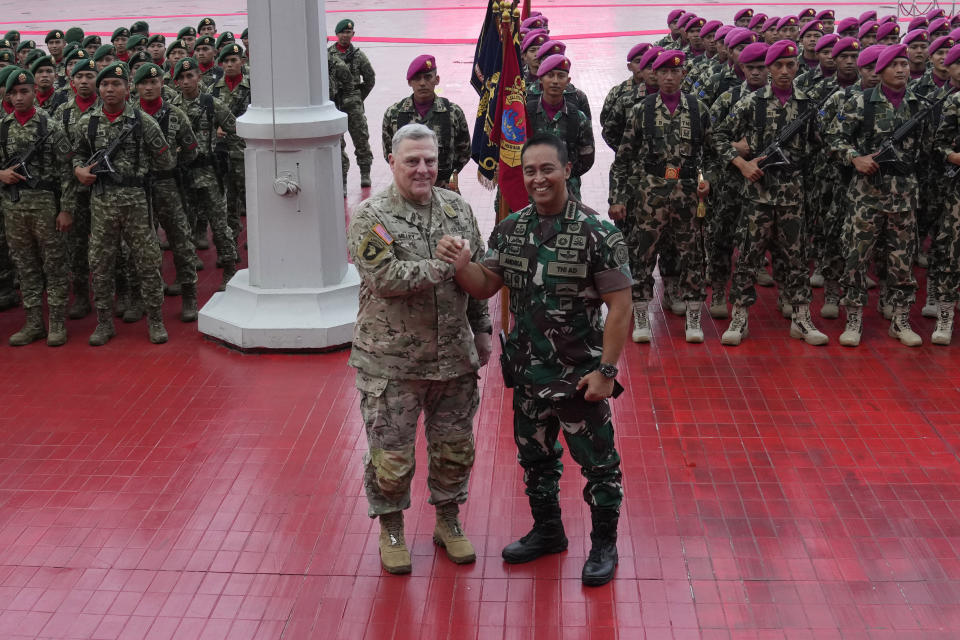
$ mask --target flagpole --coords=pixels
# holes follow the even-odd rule
[[[503,49],[503,60],[507,55],[507,46],[513,46],[513,22],[520,14],[515,4],[504,2],[501,17],[500,30],[501,42]],[[500,296],[501,312],[501,330],[509,332],[510,296],[508,287],[502,287]],[[498,201],[497,224],[512,213],[511,212],[501,189],[498,193]],[[529,10],[529,0],[525,0],[525,8]]]

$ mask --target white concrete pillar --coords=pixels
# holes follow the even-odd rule
[[[245,157],[249,269],[239,271],[223,293],[216,293],[200,312],[199,331],[243,349],[321,349],[350,343],[358,307],[359,276],[347,259],[340,142],[348,118],[329,101],[325,22],[325,0],[259,0],[248,3],[250,39],[255,51],[251,66],[252,104],[238,120],[238,132],[246,141]]]

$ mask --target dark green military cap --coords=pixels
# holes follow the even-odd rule
[[[180,29],[177,34],[177,39],[181,38],[195,36],[197,35],[197,30],[191,26],[187,26]]]
[[[14,64],[16,55],[11,49],[5,49],[0,49],[0,62],[5,62],[9,64]]]
[[[216,48],[216,40],[213,36],[207,35],[198,38],[195,43],[195,47],[204,46],[208,46]]]
[[[217,62],[222,63],[227,56],[236,55],[242,58],[243,56],[243,48],[234,42],[227,45],[220,51],[217,57]]]
[[[98,61],[102,59],[107,55],[116,56],[116,47],[112,44],[104,44],[98,48],[91,58],[95,61]]]
[[[23,84],[34,85],[34,79],[33,74],[29,71],[18,67],[14,67],[7,77],[4,85],[8,93],[15,86]]]
[[[29,69],[32,74],[36,74],[39,69],[45,67],[56,68],[56,65],[51,55],[44,55],[32,62]]]
[[[199,22],[197,29],[198,31],[202,28],[206,26],[216,26],[216,22],[212,19],[214,18],[206,17]]]
[[[111,38],[111,42],[121,37],[125,37],[129,38],[131,32],[125,27],[120,27],[113,31]]]
[[[86,59],[91,58],[84,48],[76,48],[71,51],[64,56],[65,63],[68,64],[72,61],[76,59]]]
[[[335,34],[338,34],[345,30],[354,30],[354,22],[349,19],[343,19],[336,24],[335,30]]]
[[[5,88],[5,84],[10,74],[16,71],[21,71],[20,67],[13,65],[9,65],[0,69],[0,87]]]
[[[157,33],[150,36],[147,41],[148,45],[158,42],[165,45],[166,41],[164,34]]]
[[[143,34],[135,33],[130,36],[126,44],[126,50],[131,51],[137,46],[146,45],[146,38]]]
[[[215,41],[215,48],[218,50],[229,44],[236,42],[236,39],[232,31],[225,31],[218,36]]]
[[[68,42],[65,46],[63,50],[63,54],[64,60],[67,55],[80,48],[78,42]]]
[[[27,54],[24,59],[23,64],[24,68],[28,68],[36,61],[40,58],[44,57],[45,53],[44,51],[36,49],[31,49]]]
[[[241,39],[248,39],[248,28],[245,28],[242,33],[241,35]]]
[[[71,72],[71,77],[76,76],[79,72],[86,71],[97,73],[96,64],[92,58],[86,58],[77,63],[73,68]]]
[[[0,39],[0,49],[9,49],[13,51],[14,47],[11,41],[7,39]]]
[[[142,81],[152,78],[163,78],[164,72],[162,68],[153,63],[147,63],[140,67],[136,72],[133,79],[134,84],[138,84]]]
[[[67,42],[81,43],[84,38],[85,34],[83,29],[78,27],[70,27],[65,33],[65,38]]]
[[[102,45],[102,39],[97,35],[92,34],[83,38],[81,46],[85,48],[92,44],[96,44],[98,47]]]
[[[130,56],[127,62],[128,66],[132,69],[135,64],[144,63],[148,63],[152,62],[152,56],[146,51],[140,51]]]
[[[176,63],[173,73],[173,77],[175,80],[184,72],[193,69],[197,69],[199,65],[194,57],[185,57]]]
[[[65,39],[64,32],[58,29],[53,29],[48,32],[45,38],[45,43],[55,39]]]
[[[133,23],[129,30],[131,35],[139,33],[140,34],[149,35],[150,32],[148,22],[140,20]]]
[[[129,70],[126,64],[121,61],[116,61],[103,68],[98,74],[96,80],[96,85],[99,86],[104,79],[111,78],[121,79],[128,83],[129,79]]]
[[[170,43],[166,50],[167,58],[173,50],[177,49],[188,50],[183,40],[178,38]]]
[[[17,53],[25,49],[36,49],[36,43],[32,40],[25,40],[18,44],[16,49]]]
[[[4,35],[4,39],[11,40],[20,40],[21,36],[20,32],[16,30],[10,30]]]

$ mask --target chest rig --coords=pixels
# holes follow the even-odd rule
[[[692,94],[684,94],[683,98],[688,109],[680,111],[678,120],[662,121],[657,115],[656,102],[659,94],[652,94],[644,98],[642,121],[643,134],[648,150],[644,162],[644,168],[647,173],[669,179],[696,179],[699,173],[703,136],[702,125],[696,99]],[[680,126],[682,140],[689,141],[689,156],[684,156],[682,165],[678,168],[668,167],[663,158],[667,150],[666,137],[663,133],[666,127],[673,127]]]

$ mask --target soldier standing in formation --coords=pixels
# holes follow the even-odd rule
[[[352,76],[352,84],[343,88],[338,106],[348,117],[348,130],[355,149],[356,159],[361,176],[361,188],[367,188],[371,186],[370,172],[373,156],[369,143],[369,132],[364,107],[364,102],[375,86],[375,72],[366,55],[351,42],[355,33],[353,20],[345,19],[337,23],[335,31],[338,41],[328,48],[328,57],[335,57],[345,63]],[[346,184],[347,171],[344,169],[344,183]]]

